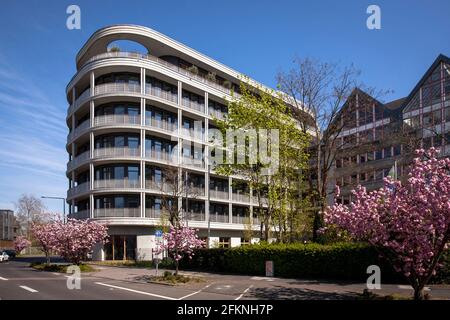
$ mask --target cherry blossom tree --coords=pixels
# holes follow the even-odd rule
[[[437,159],[439,150],[432,148],[427,151],[421,149],[416,151],[418,157],[414,159],[406,182],[395,181],[390,178],[385,178],[383,188],[368,193],[365,188],[360,186],[353,191],[354,201],[348,206],[336,203],[325,212],[325,223],[333,224],[347,231],[354,239],[366,241],[379,249],[381,254],[392,264],[395,269],[406,277],[414,290],[414,299],[420,300],[424,298],[423,289],[430,279],[435,273],[444,250],[449,249],[450,235],[450,158]]]
[[[88,253],[91,252],[95,244],[100,243],[106,243],[108,235],[106,226],[93,221],[72,219],[68,219],[66,223],[59,222],[55,223],[55,229],[54,237],[56,241],[55,248],[58,253],[67,260],[74,264],[80,264],[81,261],[86,258]]]
[[[38,224],[36,223],[31,226],[31,231],[34,237],[39,243],[42,250],[46,257],[46,263],[50,265],[50,255],[52,250],[56,250],[57,244],[57,240],[56,235],[59,230],[58,225],[62,222],[55,222],[44,224]]]
[[[177,275],[179,270],[179,262],[182,258],[186,256],[191,259],[194,254],[194,249],[204,247],[205,243],[204,241],[199,239],[197,234],[197,230],[186,226],[180,225],[175,227],[171,226],[169,232],[164,234],[161,242],[155,253],[159,254],[166,250],[167,250],[169,255],[174,259],[176,268],[175,275]]]
[[[31,245],[31,243],[29,240],[22,236],[17,236],[14,242],[15,252],[16,250],[17,254],[20,254],[20,252]]]

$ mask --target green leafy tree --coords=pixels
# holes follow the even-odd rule
[[[268,240],[274,222],[283,229],[278,228],[277,237],[279,241],[284,241],[294,225],[291,221],[295,215],[301,213],[300,207],[305,203],[297,201],[298,193],[292,192],[293,181],[303,181],[302,173],[307,167],[309,157],[306,150],[310,142],[310,137],[300,127],[292,106],[285,103],[280,93],[263,88],[258,85],[250,85],[248,79],[243,79],[240,85],[240,95],[233,97],[228,105],[228,116],[223,120],[215,119],[222,136],[228,138],[221,140],[216,137],[215,143],[220,145],[213,148],[214,158],[219,159],[217,173],[241,178],[247,182],[255,197],[258,205],[253,209],[261,221],[260,233],[263,239]],[[228,152],[226,158],[218,154],[222,147]],[[242,136],[230,138],[230,129],[236,134]],[[260,153],[261,149],[266,151],[271,161],[267,161],[266,154]],[[253,139],[252,134],[256,134],[257,140]],[[273,133],[278,132],[277,138]]]

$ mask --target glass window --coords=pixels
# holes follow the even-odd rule
[[[128,137],[128,147],[131,148],[138,148],[139,146],[139,138],[137,137]]]
[[[387,147],[385,148],[384,149],[384,158],[388,158],[392,157],[392,149],[391,147]]]
[[[395,156],[397,156],[401,154],[401,145],[395,145],[393,148],[394,157]]]
[[[366,154],[361,154],[360,156],[359,154],[359,159],[360,163],[365,163],[366,161]]]
[[[219,248],[229,248],[230,246],[230,238],[228,237],[219,237],[219,242],[218,244]]]
[[[376,150],[375,153],[375,160],[381,160],[383,158],[382,155],[382,150]]]
[[[124,179],[125,175],[125,167],[123,166],[115,166],[114,169],[114,179]]]
[[[374,153],[372,152],[368,152],[367,155],[367,159],[368,163],[369,161],[373,161],[374,159]]]
[[[129,180],[139,180],[139,167],[135,166],[129,166],[128,169],[128,176]]]

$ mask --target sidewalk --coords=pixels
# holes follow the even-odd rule
[[[205,281],[201,283],[196,283],[180,284],[184,288],[195,289],[205,286],[205,284],[211,284],[209,291],[215,292],[235,294],[243,291],[248,287],[247,297],[252,297],[256,299],[283,299],[290,300],[294,299],[307,300],[339,300],[358,299],[366,287],[366,283],[353,283],[341,281],[327,281],[292,279],[261,277],[256,276],[221,274],[204,272],[180,271],[181,275],[193,276],[203,278]],[[146,276],[156,275],[156,269],[116,266],[92,265],[99,271],[89,274],[89,276],[114,280],[125,281],[137,283],[144,283],[138,278]],[[393,295],[400,297],[411,297],[413,293],[412,289],[409,285],[386,284],[382,284],[380,290],[369,290],[380,296]],[[424,292],[430,294],[432,299],[441,299],[450,300],[450,285],[429,285]],[[158,274],[162,275],[166,269],[159,269]]]

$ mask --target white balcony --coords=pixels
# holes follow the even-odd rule
[[[167,121],[157,120],[153,118],[146,118],[145,121],[145,125],[150,127],[158,129],[164,131],[174,134],[177,134],[177,124],[168,122]]]
[[[178,100],[178,95],[177,93],[173,93],[169,91],[162,90],[161,88],[152,86],[150,84],[146,84],[145,87],[145,94],[148,95],[154,96],[168,101],[172,102],[176,104]]]
[[[187,98],[183,98],[182,101],[182,105],[190,109],[203,113],[205,112],[205,105],[204,103],[202,104],[191,100]]]
[[[110,218],[119,217],[140,217],[140,208],[102,208],[100,209],[94,209],[94,218],[107,218],[112,217]]]
[[[88,192],[90,188],[90,186],[89,182],[85,182],[80,184],[79,184],[76,186],[69,189],[67,193],[67,197],[70,198],[76,196],[76,195]]]
[[[120,157],[140,157],[140,148],[118,147],[113,147],[111,148],[102,148],[94,149],[94,157],[97,158]]]
[[[68,134],[68,140],[71,141],[74,139],[78,138],[81,135],[90,129],[90,121],[88,120],[86,120]]]
[[[229,198],[229,193],[227,191],[215,190],[211,189],[209,190],[210,194],[210,199],[228,200]]]
[[[106,179],[102,180],[95,180],[94,183],[94,188],[97,189],[112,189],[133,188],[140,188],[140,180],[120,179]]]
[[[98,127],[100,126],[115,125],[140,125],[140,116],[122,115],[105,115],[101,116],[96,116],[94,119],[94,125]]]
[[[185,212],[185,217],[187,220],[194,221],[205,221],[205,213],[201,212],[187,211],[189,212]]]
[[[109,94],[124,94],[128,93],[135,94],[140,94],[141,90],[140,88],[140,84],[124,83],[105,83],[107,84],[102,84],[94,86],[94,95]]]
[[[72,160],[68,163],[67,167],[68,171],[72,170],[80,165],[85,162],[89,160],[90,156],[90,152],[89,151],[85,151],[77,156]]]
[[[210,214],[209,218],[211,222],[229,223],[229,217],[228,215],[224,215],[220,214],[210,213]]]
[[[177,157],[175,152],[171,153],[153,150],[146,150],[146,154],[145,157],[149,159],[156,160],[160,162],[171,164],[176,164],[177,162]]]
[[[192,157],[183,156],[182,159],[182,164],[186,166],[194,168],[203,169],[205,166],[204,161],[201,159],[196,159]]]
[[[145,185],[146,189],[149,189],[154,191],[161,192],[169,193],[173,192],[173,189],[171,184],[162,182],[158,182],[153,180],[146,180]]]
[[[89,59],[83,66],[91,62],[104,59],[113,58],[125,58],[140,59],[146,61],[151,61],[156,63],[189,78],[208,85],[212,87],[225,93],[230,94],[230,88],[227,86],[219,84],[218,82],[200,75],[192,73],[178,66],[159,58],[152,55],[136,53],[134,52],[105,52],[97,55]],[[236,96],[239,96],[238,92],[233,94]]]
[[[233,191],[232,196],[232,200],[238,202],[249,203],[250,201],[250,195],[245,193],[234,193]]]
[[[148,218],[161,219],[159,218],[163,217],[167,219],[169,218],[169,212],[163,209],[147,208],[145,210],[145,217]]]
[[[69,217],[69,218],[78,219],[86,219],[90,218],[90,211],[88,210],[81,210],[70,214]]]

